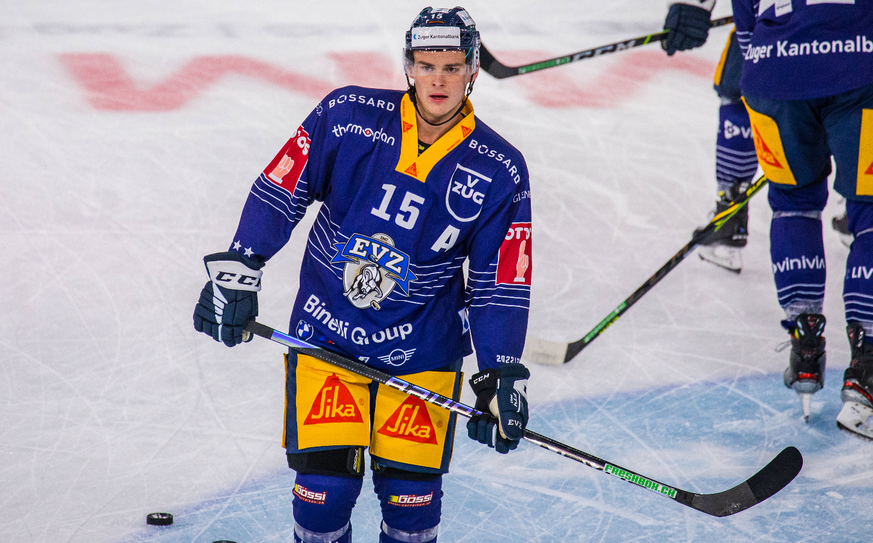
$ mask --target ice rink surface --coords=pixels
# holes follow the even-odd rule
[[[404,31],[423,4],[380,1],[353,2],[203,1],[99,2],[43,0],[0,4],[0,237],[8,265],[0,287],[0,538],[5,542],[291,542],[291,473],[280,445],[284,379],[281,348],[262,339],[230,350],[193,331],[190,314],[206,278],[201,256],[227,248],[250,184],[325,93],[344,84],[403,88],[399,57]],[[440,542],[569,541],[868,542],[873,524],[873,445],[844,436],[835,426],[842,372],[849,360],[841,298],[846,250],[828,224],[841,208],[834,194],[824,214],[829,277],[826,304],[829,369],[824,390],[814,396],[812,421],[804,425],[795,395],[781,384],[789,352],[774,350],[784,340],[768,254],[769,211],[764,190],[751,203],[750,240],[739,276],[717,269],[692,255],[567,366],[532,368],[530,429],[671,485],[694,492],[721,492],[752,475],[787,445],[797,446],[806,459],[798,479],[768,501],[732,517],[716,519],[526,443],[504,458],[457,434],[452,471],[446,478]],[[534,211],[534,285],[529,334],[547,340],[572,341],[583,336],[685,244],[713,206],[717,101],[710,80],[729,30],[721,28],[698,50],[668,58],[657,44],[500,81],[481,73],[472,96],[478,116],[524,152],[531,174]],[[490,50],[506,63],[538,60],[659,30],[666,10],[662,0],[547,2],[535,10],[529,1],[465,3]],[[265,267],[260,321],[285,329],[310,213],[287,247]],[[376,541],[380,516],[376,498],[366,483],[353,518],[356,541]],[[145,526],[147,512],[172,511],[177,522],[167,529]],[[713,16],[729,15],[730,3],[722,1]]]

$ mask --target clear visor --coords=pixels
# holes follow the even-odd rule
[[[406,75],[411,78],[432,76],[467,78],[476,72],[477,67],[467,63],[463,51],[456,49],[439,50],[435,51],[430,50],[426,51],[416,50],[414,54],[407,56],[407,51],[404,47],[403,56]],[[429,53],[454,52],[460,54],[452,55],[442,55],[430,54]],[[415,61],[410,60],[408,56],[413,56]]]

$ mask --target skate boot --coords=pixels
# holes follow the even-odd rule
[[[701,259],[733,272],[740,273],[742,266],[741,249],[746,246],[748,235],[748,205],[745,205],[728,221],[701,244],[698,249],[698,254]],[[721,190],[716,205],[714,216],[729,208],[733,200],[748,188],[748,183],[739,183],[726,190]],[[694,233],[695,235],[703,229],[696,229]]]
[[[840,429],[855,436],[873,440],[873,386],[873,344],[866,341],[864,329],[857,323],[850,323],[847,327],[847,334],[849,339],[851,351],[851,362],[844,375],[844,382],[841,392],[841,398],[844,403],[843,407],[837,418],[837,424]]]
[[[791,337],[791,349],[789,366],[784,373],[784,380],[785,386],[792,389],[797,393],[802,405],[804,421],[808,422],[810,412],[812,395],[823,387],[826,359],[825,347],[826,343],[825,339],[822,335],[826,322],[825,316],[818,314],[811,314],[803,313],[796,318],[794,328],[790,331]]]

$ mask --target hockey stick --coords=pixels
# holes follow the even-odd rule
[[[726,491],[710,494],[700,494],[671,487],[526,429],[523,436],[525,440],[551,451],[669,498],[686,506],[717,517],[732,515],[762,502],[789,484],[799,472],[803,463],[802,455],[795,447],[787,447],[782,451],[762,469],[746,481]],[[382,372],[357,361],[318,347],[259,323],[253,319],[245,324],[245,331],[281,344],[295,351],[324,361],[465,417],[480,416],[482,412],[457,401]]]
[[[692,239],[626,299],[620,304],[584,337],[571,343],[554,342],[540,339],[530,336],[526,338],[523,360],[545,365],[560,365],[568,362],[597,337],[601,334],[699,245],[718,230],[747,204],[750,198],[760,190],[768,181],[762,176],[736,198],[727,209],[715,215],[705,227],[692,236]]]
[[[610,53],[638,47],[649,43],[663,41],[669,32],[665,30],[653,34],[598,47],[546,60],[518,66],[508,66],[503,64],[494,57],[483,43],[480,47],[480,65],[485,72],[498,79],[502,79],[532,72]],[[717,27],[733,23],[733,15],[723,18],[712,20],[711,27]]]

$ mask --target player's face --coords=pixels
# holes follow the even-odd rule
[[[435,123],[441,122],[456,112],[464,98],[467,83],[471,81],[471,67],[465,63],[465,54],[460,51],[415,51],[414,62],[409,75],[415,79],[415,89],[419,112],[427,121]],[[478,74],[474,73],[472,77],[474,81]]]

